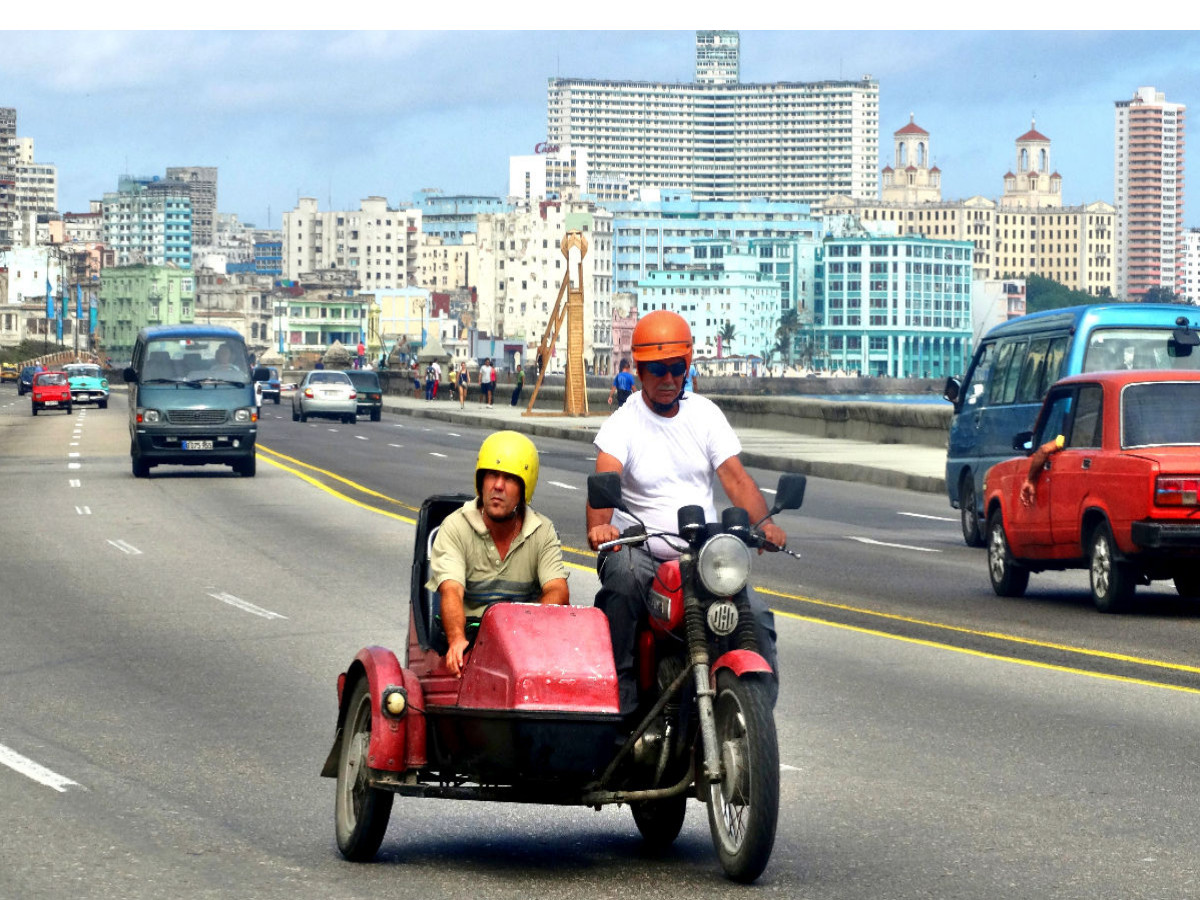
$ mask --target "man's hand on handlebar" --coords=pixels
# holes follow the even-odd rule
[[[610,523],[596,525],[589,529],[588,534],[589,547],[595,551],[603,544],[621,537],[620,532],[615,526]],[[621,547],[615,547],[613,551],[619,551]]]
[[[758,553],[761,554],[765,550],[782,550],[786,548],[787,540],[787,536],[784,530],[774,523],[764,523],[759,529],[770,546],[759,547]]]

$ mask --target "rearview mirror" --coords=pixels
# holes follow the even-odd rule
[[[775,503],[771,515],[783,510],[799,509],[803,503],[806,487],[806,476],[798,473],[785,473],[780,476],[778,484]]]
[[[269,368],[260,366],[254,368],[252,375],[253,381],[258,382],[265,382],[271,380],[271,372]]]
[[[956,377],[948,377],[946,381],[942,397],[952,403],[957,403],[961,393],[961,383]]]
[[[1014,436],[1012,443],[1012,448],[1016,451],[1026,453],[1032,452],[1033,444],[1033,431],[1023,431]]]
[[[587,497],[588,505],[594,509],[606,509],[615,508],[624,511],[622,496],[620,473],[615,472],[603,472],[589,475],[587,481],[588,492]]]
[[[135,369],[131,367],[127,367],[123,369],[123,378],[126,383],[137,383],[137,375]]]

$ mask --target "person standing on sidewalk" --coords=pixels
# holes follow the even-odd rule
[[[510,405],[516,407],[520,401],[525,379],[525,375],[523,367],[518,369],[516,379],[516,383],[511,398]]]
[[[619,366],[619,372],[614,378],[607,403],[612,404],[615,394],[618,408],[622,407],[632,393],[635,386],[634,377],[630,371],[630,362],[626,359],[622,359]]]

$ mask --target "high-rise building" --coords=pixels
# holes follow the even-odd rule
[[[701,32],[697,39],[696,82],[664,83],[551,77],[548,88],[547,139],[550,144],[585,149],[593,177],[614,176],[627,179],[630,186],[688,190],[699,200],[737,200],[764,199],[815,204],[830,196],[875,197],[878,183],[878,82],[868,75],[857,81],[788,82],[749,84],[737,82],[739,45],[736,32]]]
[[[116,192],[105,193],[102,200],[103,242],[114,251],[117,266],[144,264],[192,269],[191,198],[182,192],[176,193],[164,190],[151,191],[142,186],[141,180],[125,176],[119,181],[120,189]]]
[[[0,249],[11,247],[13,243],[13,231],[16,214],[16,178],[17,142],[16,127],[17,113],[15,108],[0,108]]]
[[[1137,300],[1157,286],[1178,293],[1184,292],[1184,168],[1185,104],[1168,102],[1164,94],[1153,87],[1138,87],[1132,98],[1115,103],[1115,179],[1117,288],[1122,299]]]
[[[215,223],[217,212],[217,193],[218,167],[190,166],[181,167],[170,167],[166,169],[167,190],[180,190],[179,185],[185,185],[192,202],[193,245],[199,247],[208,247],[214,245],[215,235]]]
[[[420,210],[390,208],[385,198],[376,196],[363,199],[358,211],[319,211],[317,199],[301,197],[295,210],[283,213],[283,274],[286,279],[297,281],[307,274],[328,270],[344,271],[356,281],[358,290],[371,291],[402,288],[416,283],[419,266],[418,250],[422,220]]]
[[[40,213],[55,213],[58,207],[56,167],[52,164],[40,163],[36,162],[34,156],[34,142],[32,138],[17,138],[17,153],[14,167],[16,195],[16,205],[18,214],[27,212]]]

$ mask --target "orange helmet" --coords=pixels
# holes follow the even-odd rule
[[[635,362],[640,363],[682,357],[690,367],[693,353],[693,338],[687,321],[677,313],[667,310],[658,310],[649,313],[638,320],[632,336],[632,354]]]

